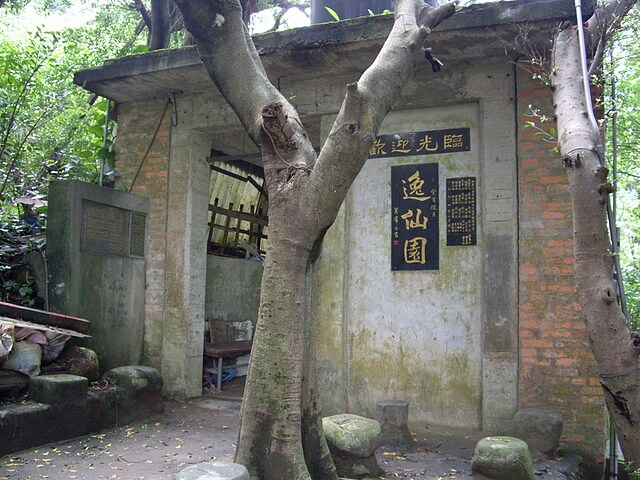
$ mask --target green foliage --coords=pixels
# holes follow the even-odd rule
[[[340,18],[337,12],[331,8],[327,6],[324,7],[327,11],[332,17],[335,21],[340,21]]]
[[[100,65],[105,59],[117,57],[136,49],[138,41],[134,33],[139,18],[136,13],[109,3],[98,9],[95,19],[78,28],[65,28],[51,33],[41,28],[30,28],[27,35],[13,12],[20,9],[0,9],[0,298],[32,307],[36,301],[35,286],[24,264],[24,254],[43,247],[46,218],[46,206],[29,205],[19,198],[46,199],[49,181],[56,179],[79,179],[97,182],[101,160],[113,168],[113,125],[106,100],[99,100],[73,83],[73,73],[79,70]],[[37,7],[49,12],[65,7],[65,0],[33,0]]]
[[[624,466],[625,471],[628,475],[630,480],[640,480],[640,469],[637,469],[633,468],[633,463],[631,462],[623,461],[620,463]]]
[[[21,284],[14,280],[5,280],[0,286],[0,297],[3,301],[17,304],[29,307],[35,306],[36,302],[34,283],[33,279],[29,278]]]
[[[25,38],[13,35],[13,29],[6,26],[0,30],[0,202],[3,206],[0,212],[0,220],[10,220],[8,208],[21,196],[38,197],[46,195],[48,180],[73,178],[94,181],[98,179],[98,169],[101,159],[113,160],[111,128],[107,129],[107,143],[103,146],[105,121],[108,127],[113,125],[106,117],[106,102],[91,100],[87,92],[73,84],[73,72],[100,64],[106,59],[119,56],[125,51],[135,48],[134,30],[138,20],[137,14],[124,8],[106,5],[99,9],[94,21],[79,28],[69,28],[54,32],[47,32],[39,28]],[[45,6],[61,5],[65,2],[41,2]]]
[[[607,92],[609,96],[605,103],[607,107],[607,157],[611,163],[613,157],[612,130],[612,117],[617,113],[618,129],[617,155],[616,196],[617,214],[621,232],[621,247],[620,255],[630,320],[633,328],[640,329],[640,161],[640,89],[640,45],[637,41],[640,31],[640,9],[636,6],[625,20],[623,28],[619,30],[613,43],[612,59],[604,70],[611,73],[607,79]],[[611,85],[615,81],[616,100],[614,105],[611,96]],[[613,170],[613,164],[608,167]]]

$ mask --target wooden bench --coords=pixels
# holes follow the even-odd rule
[[[203,354],[206,357],[211,357],[214,361],[217,377],[217,389],[221,392],[222,378],[222,372],[223,360],[226,358],[236,358],[250,353],[252,346],[252,340],[248,340],[244,341],[237,341],[225,343],[211,343],[205,342]]]

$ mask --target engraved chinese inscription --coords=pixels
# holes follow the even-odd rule
[[[83,200],[81,211],[80,240],[80,250],[85,253],[96,255],[117,256],[144,256],[144,245],[146,216],[140,213],[88,200]]]
[[[395,166],[391,167],[392,209],[391,262],[392,270],[435,270],[439,268],[439,237],[438,214],[438,164],[430,164]]]
[[[423,155],[448,153],[470,151],[470,128],[457,128],[455,129],[402,133],[378,136],[371,148],[369,158],[394,157],[414,155]]]
[[[463,178],[450,178],[446,180],[446,202],[447,246],[469,246],[477,244],[476,198],[476,177],[465,177]]]

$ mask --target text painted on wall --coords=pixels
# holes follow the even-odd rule
[[[391,270],[437,270],[439,266],[439,189],[438,163],[428,164],[395,166],[391,167],[392,230],[391,241]]]

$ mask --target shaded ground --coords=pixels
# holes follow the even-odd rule
[[[0,458],[0,480],[68,479],[169,480],[178,472],[189,465],[214,459],[232,460],[237,436],[237,425],[240,404],[237,400],[240,388],[230,384],[223,396],[207,397],[190,402],[165,401],[163,413],[144,422],[105,431],[99,434],[24,451]],[[477,433],[443,431],[421,428],[415,432],[416,442],[410,453],[383,447],[378,450],[378,458],[386,479],[442,480],[471,478],[470,460],[478,437]],[[562,466],[555,464],[536,464],[537,478],[548,480],[565,480],[565,476],[560,474]]]

